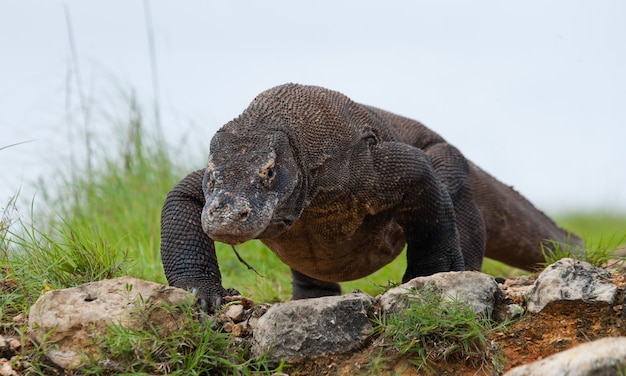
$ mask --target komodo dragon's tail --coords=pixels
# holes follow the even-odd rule
[[[538,267],[540,262],[545,262],[542,245],[550,249],[554,249],[553,242],[557,242],[562,247],[566,244],[573,247],[573,252],[582,250],[584,246],[582,239],[576,235],[558,227],[552,220],[511,187],[502,183],[475,165],[470,162],[470,178],[474,192],[476,202],[483,216],[487,233],[486,252],[485,256],[498,260],[515,267],[532,270]]]

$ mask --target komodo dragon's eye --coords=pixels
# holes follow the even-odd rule
[[[267,174],[267,178],[271,180],[273,180],[275,173],[275,172],[274,168],[270,168],[269,170],[268,168]]]
[[[215,177],[213,172],[209,171],[205,171],[203,178],[202,186],[204,193],[212,191],[215,183]]]
[[[272,159],[264,165],[262,167],[260,173],[259,171],[259,175],[262,179],[264,185],[269,188],[269,187],[273,181],[276,175],[275,168],[275,161]]]

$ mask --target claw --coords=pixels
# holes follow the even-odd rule
[[[208,312],[209,306],[206,300],[202,298],[201,298],[197,300],[197,301],[200,306],[200,307],[203,312]]]
[[[200,290],[196,287],[191,287],[187,290],[196,296],[196,303],[200,308],[204,312],[210,314],[215,312],[218,308],[222,306],[222,298],[220,295],[204,297],[206,296],[200,296]],[[229,295],[233,292],[239,294],[237,290],[233,289],[229,289],[225,292]]]
[[[223,303],[223,296],[235,296],[240,295],[239,291],[233,288],[231,288],[224,290],[220,293],[211,293],[203,294],[198,287],[188,287],[187,290],[191,293],[195,295],[196,299],[196,304],[200,307],[202,311],[208,314],[212,314],[218,309],[220,308]]]
[[[200,307],[202,311],[208,313],[209,311],[209,304],[205,298],[197,296],[199,291],[197,287],[192,287],[188,289],[189,292],[196,296],[196,304]]]
[[[233,288],[229,288],[225,290],[226,294],[226,296],[238,296],[242,294],[237,290],[238,289]]]

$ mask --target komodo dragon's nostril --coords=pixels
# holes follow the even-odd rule
[[[215,216],[215,212],[214,208],[210,208],[207,210],[207,214],[209,219],[213,219]]]
[[[250,209],[246,208],[244,209],[242,209],[240,213],[240,220],[243,221],[247,220],[248,216],[249,218]]]
[[[220,201],[216,199],[213,199],[210,204],[206,208],[206,213],[208,218],[212,220],[214,219],[219,212],[221,205]]]

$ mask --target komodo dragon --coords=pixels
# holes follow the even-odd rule
[[[211,141],[207,168],[188,174],[167,196],[161,216],[161,254],[166,277],[171,285],[197,291],[199,300],[208,311],[216,310],[227,291],[223,288],[213,241],[235,244],[258,238],[292,269],[294,299],[340,294],[339,281],[353,280],[369,275],[393,260],[407,243],[407,268],[402,281],[443,271],[480,270],[484,255],[520,268],[531,269],[543,260],[541,245],[552,247],[550,240],[582,247],[581,239],[563,230],[513,189],[503,184],[466,159],[460,151],[420,123],[376,108],[355,103],[341,93],[314,86],[286,84],[266,91],[257,96],[243,113],[217,131]]]

